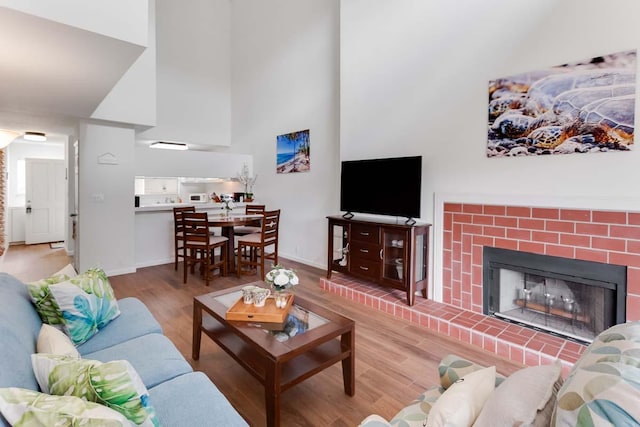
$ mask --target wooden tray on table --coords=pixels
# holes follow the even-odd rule
[[[252,321],[256,322],[283,323],[286,319],[288,314],[293,303],[294,295],[288,293],[286,306],[283,308],[277,308],[275,304],[275,298],[271,296],[267,298],[263,307],[257,307],[252,304],[244,304],[242,296],[226,313],[226,320]]]

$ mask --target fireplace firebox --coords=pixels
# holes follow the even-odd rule
[[[516,251],[485,246],[483,250],[483,309],[485,314],[582,343],[590,343],[601,332],[609,327],[626,321],[626,289],[627,267],[623,266]]]

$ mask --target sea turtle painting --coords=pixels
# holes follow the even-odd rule
[[[588,60],[493,80],[489,82],[488,125],[487,157],[494,157],[601,152],[630,150],[634,145],[635,109],[636,51],[632,50],[594,58]]]

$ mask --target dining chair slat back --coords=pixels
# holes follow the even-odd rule
[[[226,258],[228,238],[221,236],[214,236],[210,235],[208,216],[206,212],[197,213],[195,212],[183,212],[182,217],[184,225],[183,231],[184,235],[185,263],[183,277],[183,282],[187,284],[187,270],[195,271],[195,266],[200,265],[200,269],[203,273],[206,286],[208,286],[215,270],[218,269],[220,277],[226,275],[227,265]],[[216,263],[215,252],[216,248],[220,250],[219,260]]]
[[[275,266],[278,262],[278,241],[280,214],[280,210],[264,211],[261,226],[261,232],[243,236],[238,239],[238,265],[237,272],[238,276],[245,274],[253,274],[253,270],[259,271],[260,277],[264,277],[265,271],[265,260],[271,260]],[[270,252],[266,251],[270,248]]]
[[[174,227],[174,269],[177,270],[178,268],[178,263],[180,258],[184,259],[183,234],[183,225],[182,216],[183,212],[195,212],[195,206],[185,206],[181,207],[173,207]]]
[[[240,226],[234,227],[234,234],[237,236],[241,236],[258,232],[261,232],[261,228],[259,225],[259,221],[257,221],[255,226],[251,225]],[[245,206],[245,214],[249,215],[252,214],[263,214],[265,211],[266,205],[249,204]]]

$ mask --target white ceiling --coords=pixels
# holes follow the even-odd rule
[[[122,76],[144,50],[144,46],[137,45],[0,6],[0,100],[0,127],[20,131],[37,131],[69,134],[69,129],[73,129],[78,118],[90,118],[93,112]]]

